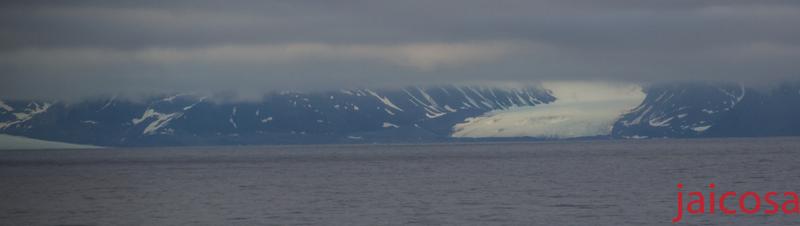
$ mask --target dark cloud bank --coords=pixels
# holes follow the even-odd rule
[[[114,2],[110,1],[28,1],[0,3],[0,97],[27,98],[70,98],[112,93],[191,92],[213,92],[235,90],[247,95],[278,89],[308,89],[481,81],[597,80],[647,82],[670,80],[715,80],[753,82],[775,81],[800,78],[800,1],[571,1],[567,0],[549,1],[413,1],[169,1]]]

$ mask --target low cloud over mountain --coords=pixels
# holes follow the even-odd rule
[[[0,67],[4,69],[0,78],[0,98],[47,98],[66,99],[114,93],[221,92],[235,90],[238,95],[259,97],[267,91],[396,86],[494,80],[515,81],[568,80],[595,80],[644,82],[672,80],[712,80],[758,82],[796,78],[800,67],[800,31],[794,27],[800,20],[800,4],[796,1],[621,1],[450,1],[241,1],[138,1],[134,3],[103,1],[34,1],[4,2],[0,8]]]

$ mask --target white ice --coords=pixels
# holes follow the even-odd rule
[[[590,136],[605,135],[609,134],[615,121],[624,113],[640,104],[645,96],[640,86],[632,84],[613,84],[598,82],[546,82],[541,85],[552,92],[551,94],[556,97],[556,101],[549,104],[543,104],[531,107],[513,107],[509,109],[493,111],[478,117],[468,119],[464,122],[454,125],[452,137],[524,137],[570,138]]]
[[[96,146],[74,144],[58,142],[51,141],[41,140],[18,136],[14,136],[5,134],[0,134],[0,149],[77,149],[100,148]]]
[[[387,122],[384,122],[382,125],[383,128],[391,128],[389,127],[399,128],[399,126],[395,124]]]

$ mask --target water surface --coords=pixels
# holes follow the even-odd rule
[[[382,225],[418,224],[423,225],[660,225],[668,225],[675,214],[676,183],[685,183],[688,190],[708,191],[702,187],[713,181],[720,191],[798,191],[800,187],[800,138],[762,138],[758,139],[722,139],[448,144],[422,145],[355,145],[174,148],[84,150],[0,151],[0,225]],[[683,222],[695,225],[800,225],[800,215],[724,215],[686,216]]]

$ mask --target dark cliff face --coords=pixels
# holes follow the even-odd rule
[[[136,102],[112,98],[67,104],[57,102],[5,101],[4,107],[0,109],[0,132],[42,139],[109,146],[188,145],[263,144],[436,141],[448,139],[454,124],[489,111],[518,106],[532,106],[550,102],[554,100],[546,91],[536,87],[507,88],[478,86],[439,86],[423,88],[411,87],[394,90],[379,90],[363,89],[308,93],[284,92],[268,94],[261,102],[225,103],[210,101],[208,97],[189,95],[173,95],[154,98],[141,102]]]
[[[800,135],[800,119],[796,116],[800,115],[800,84],[794,83],[784,83],[777,87],[767,90],[758,90],[735,84],[705,83],[675,83],[653,85],[645,89],[647,96],[641,105],[622,116],[615,124],[611,135],[620,138],[653,138],[668,137],[672,138],[778,136]]]

